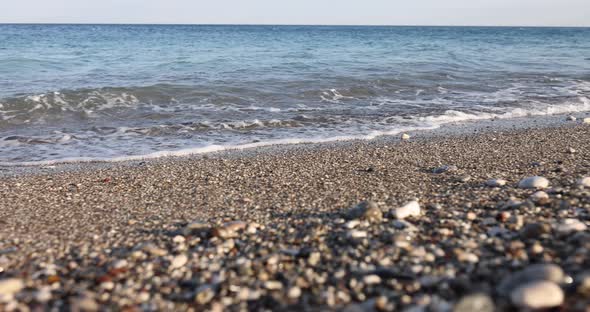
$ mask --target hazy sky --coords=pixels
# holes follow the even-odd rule
[[[0,0],[0,23],[177,23],[200,24],[316,24],[439,25],[523,25],[546,26],[590,26],[590,0],[159,0],[158,0]]]

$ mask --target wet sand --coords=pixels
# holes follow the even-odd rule
[[[130,309],[149,310],[243,310],[401,310],[409,308],[427,308],[431,311],[472,311],[477,305],[485,311],[559,307],[583,312],[590,303],[590,189],[579,185],[580,178],[590,176],[590,125],[563,121],[556,125],[426,137],[415,134],[408,142],[397,139],[277,148],[254,152],[167,159],[104,166],[87,164],[57,172],[38,171],[0,178],[0,310],[51,306],[63,309],[94,310]],[[542,176],[550,182],[543,192],[518,187],[519,181],[529,176]],[[485,184],[490,179],[505,180],[506,185],[493,187]]]

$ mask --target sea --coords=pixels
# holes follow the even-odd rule
[[[0,28],[0,166],[42,165],[62,162],[115,161],[193,154],[270,145],[369,139],[423,129],[435,129],[449,123],[590,111],[590,28],[454,27],[180,25],[23,25],[2,24]]]

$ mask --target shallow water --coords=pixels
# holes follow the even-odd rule
[[[0,25],[0,165],[44,163],[66,160],[109,160],[211,151],[240,146],[258,146],[278,143],[319,142],[341,139],[368,138],[415,129],[435,128],[446,122],[590,111],[590,28],[372,27],[260,26],[148,26],[100,25]]]

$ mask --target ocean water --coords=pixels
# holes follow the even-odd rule
[[[386,27],[258,26],[0,25],[0,166],[50,163],[64,161],[115,160],[185,154],[282,143],[315,142],[352,139],[368,139],[414,129],[433,129],[447,122],[590,111],[590,28]]]

